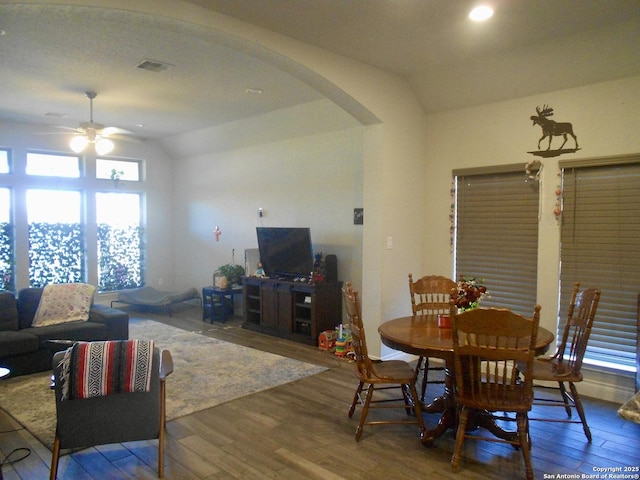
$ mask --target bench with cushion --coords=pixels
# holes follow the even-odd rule
[[[118,294],[118,299],[111,302],[111,307],[115,303],[119,303],[144,307],[159,307],[167,309],[171,317],[172,312],[171,306],[180,303],[195,299],[201,300],[198,291],[194,288],[190,288],[184,291],[178,292],[173,292],[161,291],[149,286],[145,286],[140,288],[123,291]]]

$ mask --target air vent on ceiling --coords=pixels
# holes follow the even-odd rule
[[[173,65],[166,63],[153,60],[145,60],[139,64],[137,68],[158,73],[169,69],[173,67]]]

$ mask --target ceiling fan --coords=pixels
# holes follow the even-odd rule
[[[94,92],[88,91],[84,93],[90,102],[90,118],[89,122],[81,122],[77,128],[73,129],[76,133],[71,140],[69,146],[76,153],[83,152],[89,144],[93,144],[97,155],[105,155],[111,152],[114,147],[114,143],[109,137],[115,138],[112,135],[121,134],[132,134],[129,131],[115,127],[106,127],[102,124],[93,121],[93,100],[98,94]]]

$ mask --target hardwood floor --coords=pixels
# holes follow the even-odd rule
[[[412,426],[365,427],[360,443],[353,440],[359,411],[349,420],[347,413],[356,385],[352,364],[315,348],[243,330],[240,319],[233,318],[225,324],[201,322],[201,309],[185,306],[175,310],[171,319],[167,314],[129,311],[131,315],[154,319],[184,329],[200,331],[209,336],[328,367],[326,372],[189,415],[168,423],[165,459],[165,478],[172,479],[354,479],[383,480],[407,478],[494,479],[524,478],[522,454],[510,446],[496,443],[467,441],[459,472],[452,474],[449,463],[454,444],[454,432],[448,432],[429,448],[420,445],[417,429]],[[558,474],[598,474],[597,468],[640,467],[640,425],[625,421],[616,415],[617,405],[585,397],[585,409],[593,437],[591,445],[587,442],[580,425],[531,422],[532,452],[535,479],[560,478]],[[58,479],[156,479],[156,442],[134,442],[86,449],[61,458]],[[25,447],[32,451],[28,457],[14,463],[7,460],[1,470],[5,480],[48,478],[51,452],[0,409],[0,460],[16,448]],[[438,417],[425,415],[428,428],[433,428]],[[552,414],[561,415],[563,409],[553,409]],[[535,409],[538,416],[549,412]],[[168,396],[172,392],[169,377]]]

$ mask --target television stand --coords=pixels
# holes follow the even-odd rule
[[[244,319],[243,328],[311,345],[316,345],[321,331],[332,330],[342,322],[342,282],[324,282],[312,285],[306,282],[269,278],[243,277]]]

